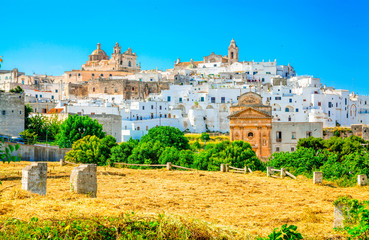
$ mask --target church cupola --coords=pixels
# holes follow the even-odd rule
[[[239,54],[238,56],[239,51],[238,46],[236,44],[234,39],[232,39],[230,44],[228,48],[228,63],[231,64],[235,62],[238,62],[239,60]]]

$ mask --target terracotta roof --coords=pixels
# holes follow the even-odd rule
[[[50,109],[47,113],[48,114],[59,114],[60,113],[65,109],[61,108],[54,108]]]

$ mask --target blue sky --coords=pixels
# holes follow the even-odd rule
[[[214,51],[218,54],[226,55],[229,42],[233,37],[239,47],[240,60],[253,60],[257,61],[277,59],[278,64],[291,64],[299,75],[309,74],[319,78],[327,85],[351,90],[369,96],[369,1],[346,1],[341,0],[329,1],[304,0],[288,1],[281,0],[245,1],[181,1],[115,1],[111,0],[99,1],[36,1],[0,0],[0,22],[1,26],[0,41],[0,54],[3,58],[2,70],[16,68],[29,74],[36,73],[45,73],[53,75],[61,75],[65,70],[79,69],[99,42],[108,54],[112,54],[114,42],[119,42],[124,50],[130,46],[137,55],[143,69],[159,68],[164,69],[173,67],[173,62],[179,57],[181,61],[198,60]]]

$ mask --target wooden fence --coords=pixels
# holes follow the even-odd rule
[[[246,174],[248,172],[252,173],[252,171],[249,167],[245,166],[244,168],[238,168],[231,166],[230,166],[227,164],[221,164],[220,167],[220,171],[223,172],[229,172],[238,173],[242,173]]]
[[[282,178],[286,176],[288,176],[294,179],[296,179],[296,177],[292,174],[287,171],[283,168],[279,169],[275,169],[272,167],[267,167],[267,175],[268,177],[272,177],[276,178],[277,177],[273,174],[276,172],[280,172],[280,177]]]
[[[117,165],[130,166],[135,166],[152,167],[166,167],[167,170],[172,170],[170,169],[175,168],[187,170],[196,170],[198,169],[194,169],[180,166],[176,165],[171,164],[173,163],[167,162],[167,164],[139,164],[121,163],[113,163],[113,165]]]

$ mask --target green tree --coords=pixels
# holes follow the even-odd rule
[[[27,129],[23,131],[18,134],[28,143],[26,144],[34,144],[36,142],[37,138],[37,134],[36,134],[32,132],[28,129]]]
[[[161,155],[165,148],[165,147],[162,143],[162,142],[157,141],[155,142],[141,142],[132,150],[132,154],[130,155],[128,159],[128,163],[147,164],[158,164],[159,162],[160,155]]]
[[[10,90],[9,92],[16,93],[22,93],[25,91],[19,86],[15,87],[15,88]]]
[[[111,136],[108,136],[101,139],[95,136],[88,135],[80,139],[73,143],[72,150],[67,153],[65,157],[66,161],[74,162],[79,163],[88,163],[100,165],[106,165],[107,161],[111,155],[111,146],[116,146],[116,142],[114,142],[115,138]]]
[[[34,133],[37,135],[38,140],[44,140],[46,139],[47,127],[47,122],[46,124],[47,118],[39,113],[28,119],[28,125],[27,130],[28,128],[29,132]]]
[[[30,113],[34,112],[33,111],[32,107],[28,104],[26,105],[25,106],[25,124],[24,129],[27,129],[29,124]]]
[[[123,142],[117,146],[113,147],[111,151],[111,156],[110,160],[112,163],[117,162],[128,162],[128,157],[131,156],[132,152],[132,151],[138,144],[138,140],[133,140],[131,137],[130,140],[126,142]]]
[[[198,169],[215,171],[219,169],[221,163],[228,164],[235,167],[242,168],[246,166],[250,167],[253,170],[264,170],[265,167],[261,161],[257,157],[250,144],[246,142],[242,141],[223,141],[223,142],[212,144],[208,144],[205,148],[205,150],[196,155],[194,160],[193,167]]]
[[[87,116],[71,115],[63,122],[60,127],[60,131],[56,138],[58,143],[59,147],[64,148],[70,147],[76,141],[88,135],[93,136],[93,135],[99,138],[103,138],[107,134],[103,130],[102,124],[101,126],[95,118],[94,120]]]
[[[206,142],[210,140],[210,138],[209,134],[204,132],[204,133],[201,134],[201,138],[204,142],[204,143],[206,147]]]
[[[140,142],[143,143],[150,143],[152,144],[158,141],[159,142],[165,147],[172,147],[172,146],[178,149],[179,150],[185,149],[189,149],[190,147],[188,139],[184,136],[183,132],[176,128],[167,126],[159,126],[150,129],[147,134],[142,137]]]

